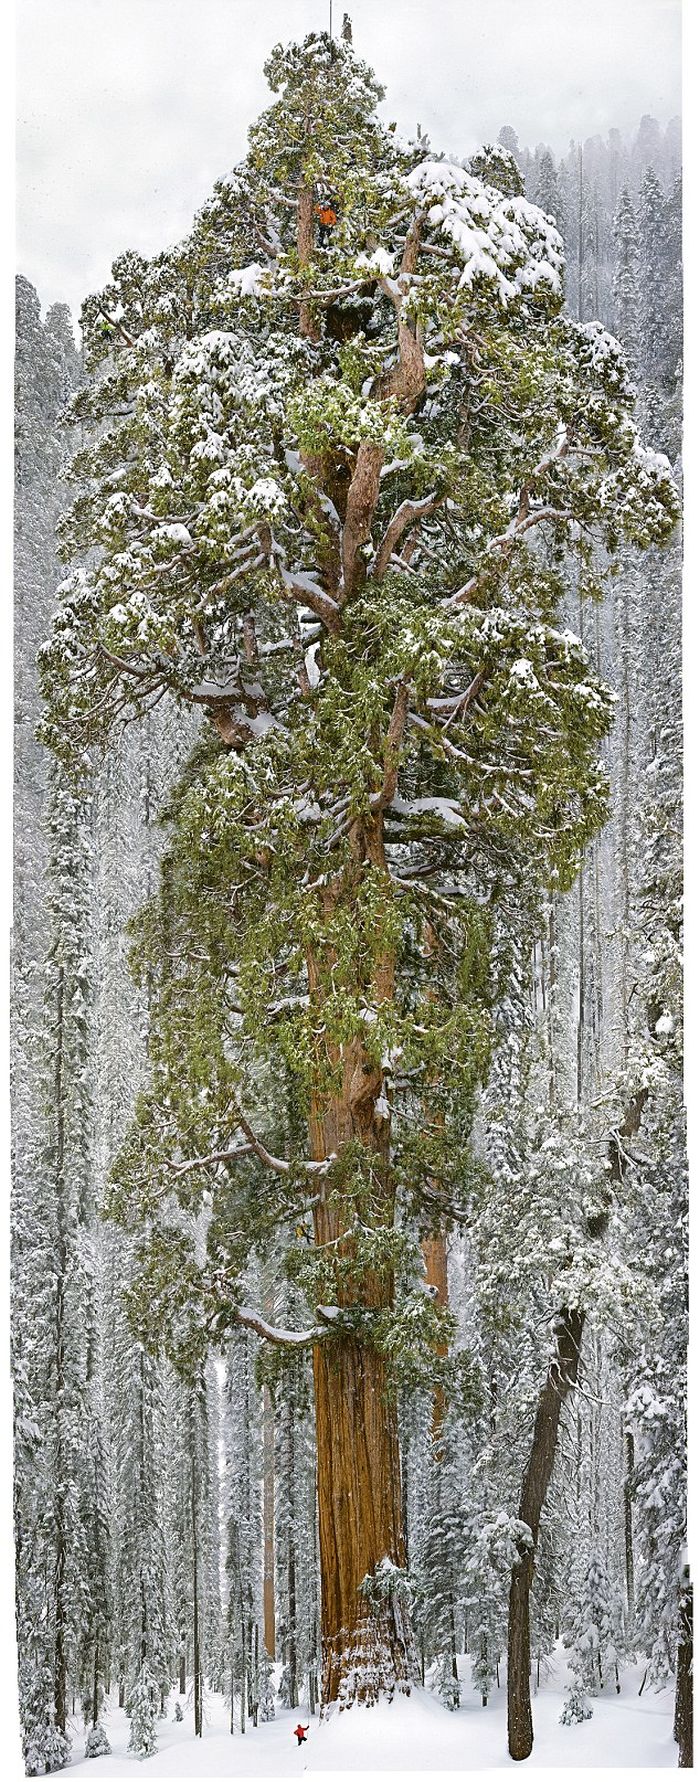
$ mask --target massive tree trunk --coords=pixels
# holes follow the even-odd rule
[[[414,1673],[412,1637],[407,1614],[392,1592],[379,1601],[375,1593],[361,1590],[385,1560],[401,1568],[405,1562],[397,1412],[381,1355],[358,1338],[341,1331],[316,1347],[314,1355],[320,1567],[321,1571],[322,1703],[376,1700],[380,1693],[392,1694],[396,1686],[408,1686]],[[367,1148],[378,1185],[386,1180],[388,1159],[388,1120],[374,1111],[381,1084],[381,1072],[368,1060],[358,1042],[349,1042],[343,1062],[344,1094],[312,1122],[312,1142],[316,1155],[338,1154],[353,1137]],[[387,1273],[381,1277],[365,1272],[356,1278],[352,1289],[339,1289],[339,1304],[377,1308],[392,1301],[393,1284]],[[323,1199],[315,1212],[316,1240],[320,1245],[343,1239],[352,1220],[352,1206]],[[387,1225],[393,1221],[393,1199],[388,1187],[380,1213]]]
[[[532,1751],[533,1733],[530,1691],[530,1593],[534,1577],[536,1551],[541,1515],[553,1471],[562,1406],[576,1382],[585,1314],[580,1310],[564,1310],[558,1322],[556,1348],[538,1404],[532,1443],[522,1483],[519,1516],[531,1531],[532,1543],[523,1549],[512,1571],[509,1606],[508,1649],[508,1745],[510,1756],[518,1761],[528,1757]]]
[[[342,1317],[335,1332],[314,1350],[317,1449],[317,1481],[321,1578],[322,1708],[333,1701],[370,1700],[408,1685],[417,1673],[409,1618],[402,1597],[388,1586],[387,1564],[371,1588],[362,1588],[386,1563],[403,1569],[405,1556],[397,1411],[381,1355],[354,1330],[342,1329]],[[341,1158],[350,1145],[364,1153],[371,1211],[363,1204],[362,1221],[390,1230],[395,1219],[390,1164],[390,1126],[382,1069],[359,1038],[338,1046],[319,1040],[317,1080],[311,1096],[310,1146],[313,1159]],[[325,568],[338,630],[341,611],[366,579],[366,555],[378,502],[383,449],[367,439],[359,443],[349,483],[337,488],[338,467],[319,458],[304,467],[341,516],[340,551],[333,540]],[[341,900],[351,909],[368,868],[385,874],[387,898],[392,894],[384,853],[383,812],[396,792],[399,756],[407,719],[408,693],[403,681],[397,688],[394,708],[383,746],[383,786],[371,796],[372,815],[355,821],[349,833],[350,864],[321,899],[324,915],[330,916]],[[403,320],[403,291],[389,291],[397,312],[397,357],[390,393],[406,413],[412,413],[426,386],[420,331]],[[314,1212],[315,1244],[345,1263],[353,1257],[351,1227],[357,1208],[351,1184],[345,1193],[329,1193],[324,1182]],[[375,1310],[392,1304],[394,1288],[390,1270],[358,1270],[341,1273],[335,1295],[338,1307]],[[355,986],[374,1006],[393,999],[395,960],[389,950]],[[300,267],[313,262],[314,196],[308,184],[298,191],[297,248]],[[318,1006],[318,1032],[323,1034],[324,985],[334,962],[321,947],[307,954],[310,1001]],[[415,270],[420,232],[418,223],[409,231],[402,263],[404,273]],[[300,334],[319,338],[312,304],[305,297],[300,309]]]
[[[360,1588],[386,1558],[398,1567],[405,1564],[396,1406],[387,1397],[385,1371],[380,1358],[357,1341],[341,1341],[337,1345],[316,1347],[314,1366],[318,1451],[318,1490],[322,1639],[322,1705],[338,1700],[343,1704],[351,1700],[374,1701],[382,1691],[391,1695],[396,1686],[408,1686],[414,1675],[412,1637],[407,1615],[395,1595],[373,1603]]]
[[[435,1300],[438,1305],[447,1309],[449,1302],[447,1257],[447,1240],[445,1234],[439,1232],[422,1240],[422,1250],[425,1269],[426,1284],[435,1290]],[[437,1385],[433,1395],[431,1428],[433,1439],[436,1449],[440,1448],[446,1406],[444,1391],[442,1385]],[[447,1346],[441,1343],[437,1352],[444,1357],[447,1353]]]
[[[376,1700],[380,1694],[408,1687],[415,1673],[412,1633],[406,1607],[393,1589],[381,1589],[388,1572],[376,1574],[384,1561],[401,1568],[405,1562],[397,1409],[381,1355],[352,1331],[343,1330],[341,1316],[337,1334],[315,1347],[314,1358],[317,1446],[317,1482],[321,1573],[322,1703]],[[310,1136],[313,1157],[341,1156],[349,1145],[363,1148],[371,1208],[363,1207],[363,1221],[388,1230],[394,1223],[394,1197],[389,1158],[390,1119],[386,1111],[383,1070],[358,1038],[352,1038],[331,1059],[341,1078],[339,1093],[318,1095],[312,1101]],[[316,1245],[335,1246],[339,1260],[352,1261],[354,1200],[351,1185],[346,1193],[322,1191],[314,1213]],[[338,1278],[338,1308],[374,1310],[393,1303],[393,1280],[390,1269],[374,1272],[360,1266]],[[362,871],[368,858],[378,865],[383,861],[380,816],[361,837],[356,837],[358,868]],[[369,994],[379,1002],[393,993],[393,958],[386,957],[375,963]],[[308,960],[311,997],[323,995],[317,962]],[[364,1580],[377,1578],[375,1586],[363,1591]]]

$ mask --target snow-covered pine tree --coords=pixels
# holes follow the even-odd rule
[[[472,1519],[466,1557],[466,1596],[468,1611],[469,1647],[472,1663],[472,1683],[485,1707],[499,1676],[499,1661],[507,1642],[507,1600],[508,1564],[504,1557],[504,1542],[507,1550],[509,1545],[508,1519],[504,1511],[496,1515],[484,1509]]]
[[[422,1667],[426,1662],[434,1667],[433,1686],[446,1706],[453,1711],[459,1706],[461,1691],[457,1662],[466,1596],[465,1579],[465,1513],[456,1458],[452,1450],[454,1439],[453,1432],[442,1427],[439,1455],[433,1454],[429,1474],[425,1520],[419,1532],[412,1574],[416,1581]]]
[[[12,1044],[12,1362],[15,1426],[14,1486],[15,1570],[20,1707],[25,1763],[30,1774],[61,1767],[67,1757],[68,1668],[74,1654],[87,1583],[76,1502],[81,1484],[81,1443],[85,1428],[86,1327],[80,1315],[84,1269],[79,1227],[87,1166],[89,1121],[85,1072],[85,965],[89,952],[89,889],[85,848],[90,812],[64,799],[34,734],[39,712],[35,656],[50,615],[57,571],[54,526],[65,497],[58,478],[68,449],[57,422],[79,377],[79,363],[65,308],[56,305],[42,321],[38,296],[26,279],[16,280],[15,429],[15,816]],[[65,1481],[51,1470],[58,1453],[65,1455]],[[54,1099],[59,1076],[64,1096],[60,1109]]]
[[[600,1693],[608,1683],[614,1683],[617,1693],[620,1689],[619,1675],[625,1656],[622,1603],[619,1593],[611,1583],[601,1554],[594,1551],[589,1554],[582,1568],[580,1583],[563,1624],[564,1643],[569,1651],[569,1667],[582,1694]]]
[[[563,198],[560,189],[558,176],[553,156],[549,149],[545,149],[539,160],[535,193],[536,201],[545,214],[551,217],[562,235],[565,227],[565,211]]]
[[[315,1457],[312,1388],[306,1356],[291,1356],[277,1385],[275,1404],[277,1478],[276,1557],[280,1649],[283,1665],[280,1686],[281,1699],[293,1707],[306,1695],[310,1712],[315,1713],[318,1700],[319,1628],[315,1494]]]
[[[671,243],[668,239],[666,205],[660,181],[653,168],[649,167],[642,180],[639,203],[640,277],[639,304],[639,331],[640,373],[645,386],[651,389],[657,381],[655,374],[661,357],[660,348],[664,331],[662,319],[666,311],[666,281]]]
[[[157,1749],[157,1738],[156,1723],[160,1709],[160,1686],[158,1678],[153,1673],[145,1656],[139,1664],[126,1701],[127,1712],[130,1719],[130,1732],[128,1751],[141,1760],[154,1755]]]
[[[555,1503],[543,1521],[540,1535],[538,1557],[531,1601],[531,1646],[534,1669],[534,1687],[538,1688],[551,1669],[550,1661],[559,1635],[561,1607],[562,1544],[561,1513],[555,1484],[552,1494]]]
[[[65,581],[53,637],[42,654],[49,741],[69,758],[166,694],[211,720],[176,800],[162,890],[138,928],[139,959],[152,984],[152,1081],[121,1159],[111,1209],[130,1227],[150,1221],[140,1289],[173,1345],[188,1311],[199,1341],[243,1322],[274,1343],[314,1345],[325,1702],[408,1686],[416,1666],[403,1597],[383,1588],[404,1562],[393,1368],[414,1351],[434,1353],[445,1327],[426,1295],[394,1288],[415,1247],[397,1218],[397,1182],[419,1203],[426,1179],[452,1194],[455,1134],[485,1069],[489,1042],[489,900],[525,872],[566,885],[606,808],[598,755],[611,704],[576,640],[556,627],[564,553],[575,532],[592,584],[597,575],[588,529],[612,551],[625,535],[644,545],[666,537],[678,512],[669,470],[638,441],[621,353],[599,326],[574,324],[561,311],[559,238],[538,210],[383,130],[374,113],[379,87],[348,45],[322,34],[270,57],[266,71],[278,98],[253,129],[248,161],[218,189],[183,247],[147,263],[129,253],[83,314],[91,379],[78,411],[91,438],[75,465],[78,494],[63,546],[83,559]],[[310,1206],[315,1232],[300,1279],[313,1312],[305,1331],[275,1330],[242,1301],[242,1269],[262,1232]],[[260,1132],[266,1091],[287,1067],[308,1121],[308,1152],[279,1157]],[[213,1217],[206,1265],[188,1249],[166,1192],[195,1205],[202,1189],[225,1199],[238,1172],[236,1227]],[[420,1005],[408,970],[427,912],[448,941]],[[314,202],[330,182],[339,218],[329,246],[316,240]],[[445,1113],[439,1134],[426,1135],[414,1110],[421,1077]],[[335,1520],[352,1491],[353,1522]],[[474,248],[474,218],[489,248]]]
[[[25,1348],[29,1419],[36,1439],[16,1456],[29,1470],[17,1479],[18,1550],[17,1601],[22,1688],[21,1711],[26,1762],[60,1767],[69,1754],[70,1688],[78,1683],[80,1642],[86,1619],[99,1614],[103,1580],[89,1553],[89,1536],[82,1516],[86,1494],[92,1500],[89,1403],[91,1270],[84,1234],[90,1166],[90,1090],[87,1059],[89,981],[90,881],[89,799],[58,787],[55,774],[47,816],[50,846],[47,891],[51,944],[46,966],[42,1045],[44,1106],[38,1112],[44,1147],[33,1185],[38,1214],[35,1251],[31,1257],[21,1249],[28,1233],[16,1226],[16,1263],[25,1287],[18,1308],[27,1320],[19,1338]]]
[[[615,247],[614,295],[616,332],[625,348],[629,365],[634,370],[638,359],[639,275],[639,230],[634,206],[627,187],[622,189],[613,227]]]
[[[87,1599],[79,1656],[79,1675],[85,1724],[89,1728],[85,1755],[100,1755],[109,1752],[110,1747],[101,1719],[110,1667],[111,1611],[111,1510],[108,1469],[108,1432],[106,1428],[103,1382],[101,1283],[98,1276],[98,1255],[93,1210],[87,1278],[88,1302],[87,1411],[82,1472],[80,1516],[84,1532],[87,1581]]]
[[[212,1365],[190,1379],[170,1378],[168,1397],[172,1409],[168,1422],[171,1433],[169,1448],[169,1568],[177,1641],[177,1663],[179,1694],[186,1694],[188,1675],[192,1681],[192,1701],[195,1737],[203,1736],[205,1681],[215,1679],[217,1687],[222,1683],[221,1662],[218,1502],[218,1457],[211,1435],[218,1430],[217,1404],[218,1386]]]
[[[114,1588],[116,1665],[121,1697],[132,1719],[130,1750],[145,1758],[157,1747],[156,1722],[168,1697],[176,1643],[167,1564],[163,1474],[160,1459],[164,1437],[163,1386],[157,1361],[130,1337],[123,1310],[114,1305],[112,1326],[113,1366],[118,1376],[112,1407],[116,1423],[114,1434],[117,1462],[115,1536],[116,1563]]]
[[[201,1410],[203,1443],[199,1472],[201,1497],[200,1514],[203,1553],[202,1568],[204,1602],[203,1637],[204,1671],[212,1688],[221,1688],[223,1683],[221,1667],[222,1611],[222,1534],[220,1468],[221,1422],[221,1384],[215,1359],[211,1355],[205,1366],[202,1382],[202,1405]]]
[[[634,1458],[630,1484],[637,1562],[635,1567],[638,1639],[648,1659],[649,1680],[661,1681],[674,1671],[679,1638],[680,1582],[685,1561],[686,1468],[685,1445],[687,1321],[687,1174],[682,1066],[682,834],[681,617],[679,564],[670,562],[662,583],[664,596],[652,639],[642,631],[639,646],[656,660],[643,720],[648,756],[641,802],[639,871],[633,907],[638,968],[631,1008],[630,1072],[648,1091],[644,1154],[638,1165],[639,1190],[630,1213],[630,1247],[634,1249],[645,1288],[645,1326],[630,1349],[626,1417]]]

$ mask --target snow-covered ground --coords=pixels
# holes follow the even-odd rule
[[[262,1777],[292,1778],[302,1774],[341,1771],[472,1771],[512,1767],[506,1747],[504,1690],[498,1690],[485,1710],[475,1693],[467,1685],[460,1710],[451,1714],[425,1689],[370,1709],[354,1709],[322,1723],[312,1719],[306,1743],[299,1748],[292,1732],[300,1718],[305,1725],[309,1714],[279,1709],[275,1721],[230,1735],[227,1703],[219,1695],[207,1695],[205,1733],[200,1741],[193,1738],[191,1704],[186,1705],[183,1723],[173,1721],[177,1694],[171,1694],[167,1718],[158,1722],[158,1753],[138,1767],[145,1777],[173,1778]],[[595,1702],[592,1720],[570,1728],[559,1724],[564,1688],[563,1669],[542,1685],[534,1700],[535,1747],[531,1763],[548,1768],[676,1768],[678,1751],[672,1737],[673,1691],[638,1693],[642,1672],[633,1668],[624,1672],[620,1697],[606,1694]],[[75,1728],[72,1769],[96,1778],[133,1776],[136,1760],[127,1754],[129,1723],[124,1711],[111,1707],[106,1722],[113,1755],[86,1762],[82,1728]]]

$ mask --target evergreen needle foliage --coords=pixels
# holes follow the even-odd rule
[[[247,160],[216,192],[182,245],[147,262],[128,252],[83,312],[89,379],[72,407],[84,439],[72,465],[76,499],[61,531],[70,569],[41,663],[47,706],[44,736],[74,768],[124,720],[142,718],[164,697],[205,714],[205,734],[173,799],[160,890],[134,925],[134,965],[150,996],[150,1079],[116,1169],[108,1210],[138,1236],[142,1268],[129,1294],[135,1330],[190,1370],[243,1317],[243,1275],[252,1253],[311,1216],[314,1243],[286,1242],[286,1266],[307,1299],[314,1340],[327,1351],[330,1396],[355,1353],[374,1355],[380,1392],[420,1379],[449,1336],[446,1315],[422,1287],[419,1235],[450,1223],[463,1196],[473,1100],[488,1068],[498,983],[493,922],[537,885],[567,887],[608,806],[600,753],[613,705],[579,641],[558,623],[567,553],[575,542],[589,594],[599,594],[607,559],[626,540],[644,548],[667,538],[679,511],[668,462],[639,443],[623,353],[599,324],[577,324],[562,312],[562,244],[552,221],[527,201],[507,150],[485,151],[468,170],[398,139],[375,115],[381,88],[350,46],[321,34],[272,55],[265,70],[276,99],[252,130]],[[395,1475],[371,1566],[362,1542],[349,1567],[402,1566],[394,1512]],[[132,1700],[139,1753],[147,1744],[152,1682],[144,1672]],[[317,195],[332,187],[338,220],[327,246],[316,234]],[[383,1618],[365,1599],[324,1630],[331,1646],[350,1616]],[[191,1215],[210,1205],[204,1251]],[[373,1691],[354,1653],[353,1689]]]

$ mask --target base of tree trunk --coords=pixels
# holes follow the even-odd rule
[[[354,1699],[366,1703],[408,1688],[417,1677],[412,1628],[401,1586],[405,1557],[401,1512],[401,1484],[396,1405],[388,1390],[382,1357],[356,1341],[344,1341],[331,1352],[319,1344],[314,1356],[317,1444],[317,1487],[321,1571],[322,1709],[335,1702],[348,1707]]]
[[[674,1736],[679,1746],[678,1767],[693,1767],[693,1608],[692,1589],[686,1569],[681,1588],[680,1615],[680,1636],[678,1645],[674,1726]]]
[[[391,1700],[396,1692],[409,1694],[413,1683],[417,1682],[417,1667],[410,1619],[401,1606],[388,1604],[366,1612],[348,1637],[342,1634],[324,1642],[322,1656],[322,1714],[336,1704],[341,1710],[358,1702],[366,1706],[374,1704],[381,1698]]]
[[[510,1591],[508,1633],[508,1748],[510,1757],[517,1762],[526,1759],[531,1755],[533,1745],[533,1727],[530,1690],[530,1593],[532,1578],[532,1561],[528,1556],[513,1568]]]

